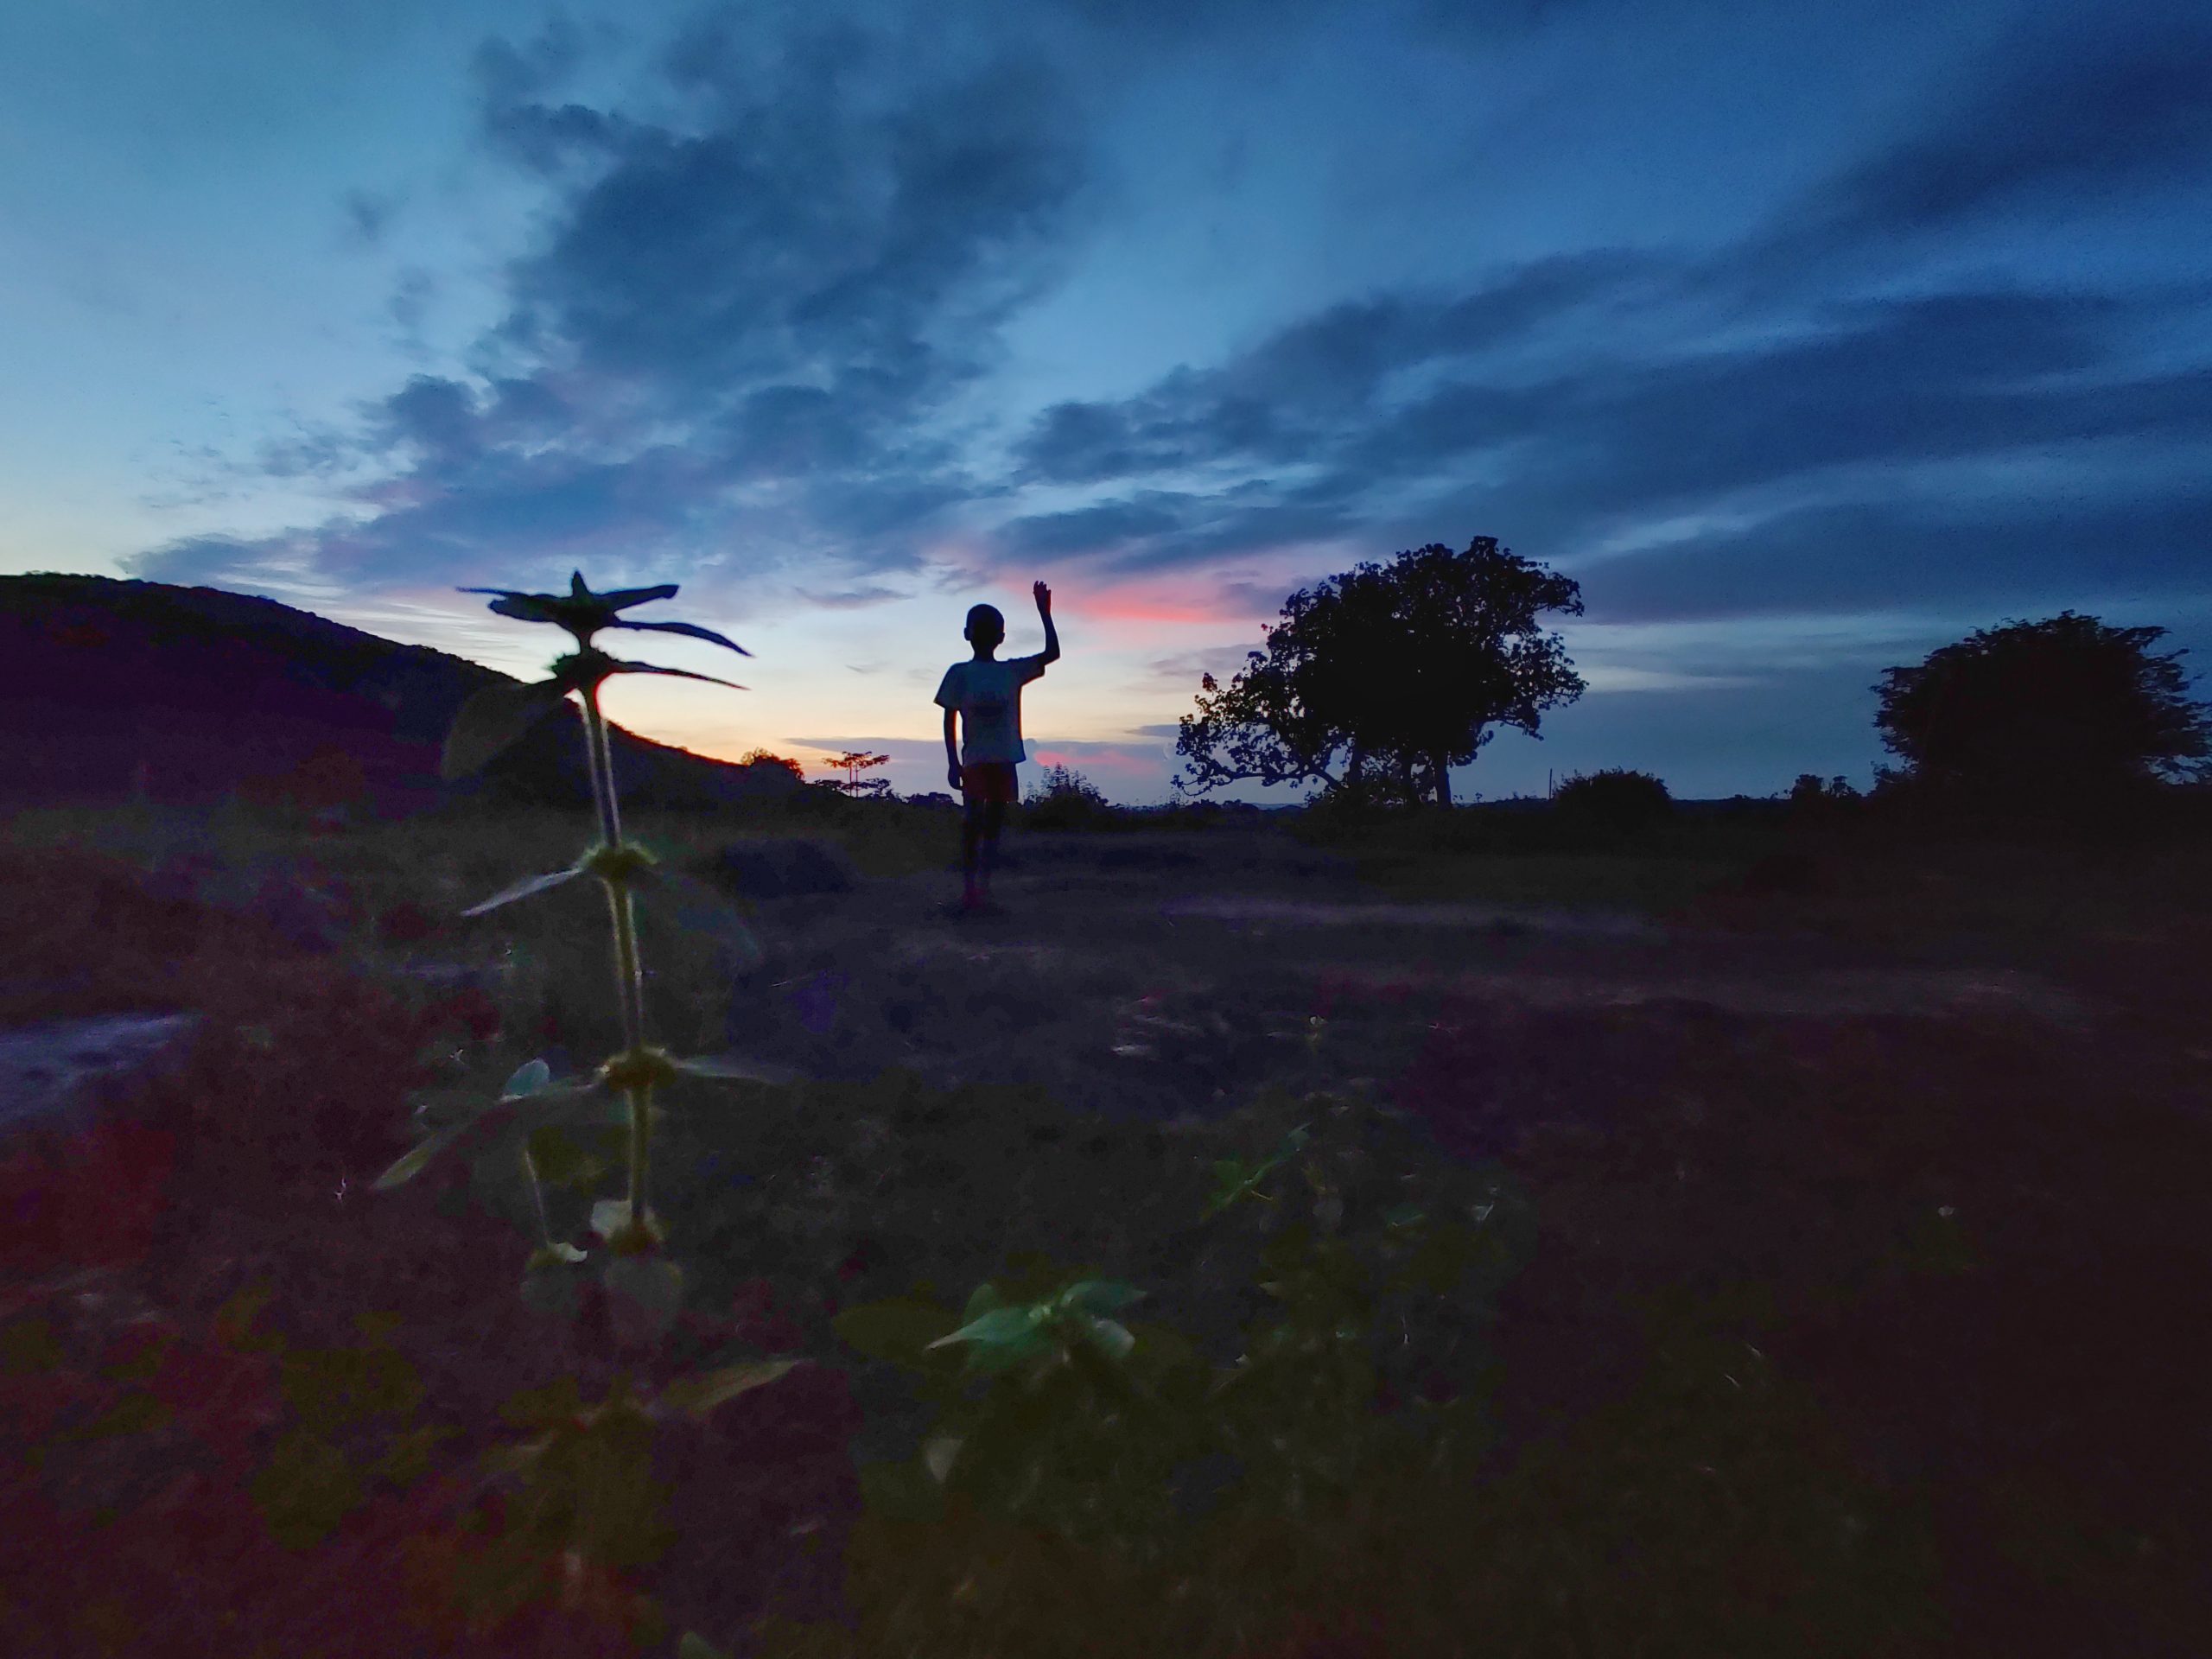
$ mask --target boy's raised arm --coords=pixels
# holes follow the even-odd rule
[[[1041,654],[1043,662],[1049,663],[1058,659],[1062,653],[1050,608],[1051,594],[1048,586],[1040,580],[1033,583],[1033,591],[1039,613],[1046,639],[1046,651]]]

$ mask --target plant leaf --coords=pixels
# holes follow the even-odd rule
[[[461,912],[463,917],[473,918],[537,893],[563,885],[585,873],[580,867],[525,879]]]
[[[558,623],[563,620],[558,605],[547,603],[536,595],[517,594],[495,600],[489,607],[493,613],[518,620],[537,622]]]
[[[922,1448],[923,1459],[931,1476],[941,1484],[944,1482],[963,1444],[962,1439],[948,1435],[938,1435],[929,1440]]]
[[[641,673],[686,678],[723,685],[730,689],[750,690],[746,687],[711,676],[678,669],[609,658],[608,673]]]
[[[977,1287],[969,1300],[962,1318],[964,1322],[972,1323],[988,1313],[1003,1306],[1002,1300],[995,1286],[987,1282]]]
[[[641,603],[675,596],[679,591],[678,585],[671,583],[639,588],[611,591],[592,596],[598,604],[613,613]],[[582,598],[588,590],[580,588],[574,596]]]
[[[596,1185],[608,1166],[575,1141],[563,1126],[541,1122],[531,1129],[524,1144],[537,1180],[543,1186],[574,1188]]]
[[[496,613],[525,620],[553,622],[558,620],[557,601],[553,595],[482,588],[460,588],[456,591],[471,594],[495,595],[494,603],[489,607]]]
[[[726,1367],[697,1378],[689,1378],[670,1385],[662,1396],[668,1404],[695,1416],[702,1416],[744,1393],[774,1382],[804,1362],[798,1358],[789,1357]]]
[[[446,737],[441,760],[441,776],[450,782],[474,773],[524,735],[543,718],[562,704],[569,689],[561,682],[550,680],[518,685],[497,683],[476,692],[461,705]]]
[[[1003,1343],[979,1344],[968,1350],[965,1368],[971,1374],[988,1374],[1006,1371],[1052,1346],[1052,1339],[1040,1328],[1024,1338]]]
[[[481,1110],[485,1105],[480,1095],[474,1091],[441,1090],[424,1091],[414,1097],[413,1116],[424,1129],[433,1131],[446,1128]]]
[[[512,1130],[526,1116],[535,1123],[626,1122],[626,1109],[613,1097],[599,1097],[600,1085],[594,1080],[563,1084],[544,1082],[524,1094],[506,1094],[440,1128],[403,1156],[373,1183],[373,1190],[387,1190],[412,1178],[433,1160],[465,1141],[474,1141]],[[520,1069],[507,1086],[512,1090],[517,1080],[531,1081],[532,1067],[543,1062],[533,1062]]]
[[[1109,1358],[1117,1361],[1125,1357],[1135,1345],[1135,1338],[1129,1331],[1117,1322],[1109,1319],[1096,1319],[1090,1321],[1084,1333],[1087,1338]]]
[[[595,1079],[546,1090],[530,1103],[536,1109],[532,1115],[540,1125],[626,1128],[630,1122],[630,1106],[621,1096],[602,1092],[602,1087]],[[656,1107],[652,1115],[652,1121],[658,1122],[661,1115]]]
[[[752,653],[721,634],[699,626],[678,622],[639,622],[619,620],[611,626],[620,628],[664,632],[701,639],[724,646],[741,655],[751,657]]]
[[[1096,1315],[1103,1315],[1117,1312],[1144,1298],[1145,1292],[1124,1282],[1116,1281],[1085,1281],[1071,1287],[1061,1295],[1062,1305]]]
[[[1040,1323],[1037,1309],[1031,1307],[999,1307],[966,1323],[954,1332],[926,1345],[932,1349],[966,1340],[987,1347],[1019,1346],[1035,1338]]]
[[[499,1098],[504,1101],[519,1099],[544,1091],[551,1086],[550,1069],[547,1061],[541,1058],[525,1063],[512,1074],[503,1087]]]
[[[373,1182],[372,1190],[390,1190],[412,1179],[440,1154],[452,1147],[480,1121],[477,1116],[450,1125],[430,1135],[399,1159]]]
[[[786,1084],[800,1081],[804,1074],[794,1068],[770,1062],[757,1061],[733,1053],[675,1061],[677,1070],[690,1076],[718,1080],[746,1080],[773,1084]]]

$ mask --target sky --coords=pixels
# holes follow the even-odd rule
[[[1777,793],[1803,771],[1871,781],[1877,677],[1975,629],[2069,609],[2158,627],[2212,669],[2212,16],[2183,1],[1813,4],[1805,0],[1011,0],[549,7],[493,1],[61,0],[0,16],[0,572],[86,571],[259,593],[353,626],[534,677],[562,636],[493,616],[457,587],[682,586],[637,614],[716,627],[753,652],[621,635],[629,656],[736,679],[745,691],[636,676],[610,683],[609,712],[637,733],[727,759],[764,747],[808,768],[860,748],[900,794],[947,787],[938,687],[972,603],[1003,612],[1008,656],[1042,649],[1031,582],[1049,582],[1064,657],[1024,693],[1025,783],[1065,764],[1118,803],[1166,801],[1202,673],[1229,682],[1294,592],[1409,549],[1487,537],[1580,582],[1585,613],[1550,619],[1590,688],[1532,739],[1504,732],[1452,777],[1457,799],[1543,792],[1549,776],[1618,766],[1657,772],[1681,798]],[[1212,798],[1292,804],[1305,789],[1242,784]]]

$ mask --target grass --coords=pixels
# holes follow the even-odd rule
[[[1484,855],[1372,851],[1357,856],[1358,877],[1376,888],[1379,895],[1395,901],[1489,904],[1515,907],[1581,907],[1659,914],[1677,911],[1701,895],[1740,876],[1745,866],[1735,861],[1629,855]]]
[[[2120,1005],[2122,1023],[2081,1036],[2005,1021],[1758,1020],[1669,1007],[1527,1012],[1415,995],[1402,1012],[1425,1042],[1404,1075],[1322,1120],[1313,1155],[1224,1226],[1192,1232],[1214,1161],[1259,1157],[1317,1109],[1292,1093],[1256,1094],[1217,1122],[1145,1126],[1071,1114],[1039,1089],[929,1090],[912,1077],[679,1095],[656,1141],[657,1202],[696,1274],[692,1319],[664,1367],[785,1352],[816,1360],[659,1447],[654,1465],[693,1542],[547,1601],[497,1548],[513,1516],[473,1483],[516,1395],[569,1376],[594,1400],[635,1357],[515,1306],[526,1196],[501,1173],[365,1204],[357,1185],[405,1144],[407,1090],[428,1082],[488,1090],[551,1041],[590,1057],[616,1042],[596,906],[561,894],[467,925],[446,918],[527,870],[567,863],[588,834],[570,813],[423,820],[314,837],[278,813],[233,807],[200,823],[154,811],[24,815],[7,826],[8,1021],[108,1006],[193,1006],[207,1023],[187,1066],[115,1102],[120,1128],[78,1148],[14,1152],[0,1382],[10,1416],[11,1541],[0,1550],[0,1627],[22,1651],[252,1651],[218,1620],[235,1603],[270,1652],[376,1652],[425,1554],[467,1565],[480,1624],[433,1618],[413,1651],[627,1653],[622,1598],[651,1588],[670,1618],[728,1644],[764,1609],[781,1610],[784,1654],[944,1653],[1128,1650],[1260,1655],[1501,1653],[2188,1651],[2209,1609],[2183,1569],[2212,1539],[2186,1488],[2198,1456],[2187,1306],[2212,1279],[2196,1213],[2212,1164],[2195,1097],[2212,863],[2189,848],[2102,859],[2054,849],[1881,849],[1746,834],[1643,854],[1381,848],[1493,902],[1666,903],[1673,872],[1725,873],[1694,904],[1746,931],[1819,927],[1916,950],[1967,933],[2088,978]],[[863,1510],[861,1472],[912,1458],[928,1419],[911,1379],[842,1345],[832,1322],[855,1304],[916,1296],[946,1309],[1035,1256],[1133,1280],[1150,1294],[1137,1311],[1225,1364],[1267,1313],[1268,1247],[1332,1194],[1350,1236],[1411,1192],[1428,1208],[1489,1209],[1499,1254],[1450,1298],[1378,1314],[1365,1357],[1387,1415],[1432,1385],[1473,1403],[1463,1462],[1425,1470],[1414,1456],[1297,1529],[1272,1487],[1191,1519],[1179,1567],[1061,1549],[1001,1516],[919,1529]],[[898,804],[811,801],[732,817],[637,822],[639,840],[690,861],[735,834],[827,834],[868,874],[948,868],[957,855],[957,816]],[[334,949],[302,949],[243,898],[235,911],[134,897],[137,878],[199,852],[211,875],[289,861],[333,891]],[[709,931],[644,907],[655,1035],[680,1049],[717,1047],[729,969]],[[1738,878],[1778,847],[1816,861],[1805,890],[1745,892]],[[481,970],[475,990],[409,972],[438,963]],[[861,1632],[832,1630],[830,1610],[849,1588]]]

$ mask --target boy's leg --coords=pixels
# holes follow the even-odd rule
[[[999,838],[1006,811],[1006,803],[1001,799],[992,799],[983,804],[980,840],[980,868],[982,889],[988,893],[991,876],[995,868]]]
[[[982,837],[982,824],[985,806],[973,793],[967,793],[962,834],[962,864],[963,878],[963,901],[973,902],[979,894],[978,868],[979,842]]]

